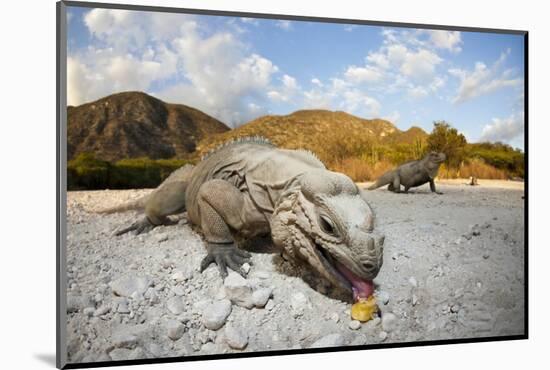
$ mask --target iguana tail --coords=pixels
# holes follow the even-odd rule
[[[95,211],[95,213],[104,214],[108,214],[119,213],[134,210],[142,210],[144,209],[148,199],[150,198],[151,194],[146,195],[141,197],[135,200],[129,201],[123,204],[118,205],[111,207]]]
[[[393,171],[388,171],[376,180],[377,181],[366,189],[371,190],[373,190],[383,186],[389,184],[393,181]]]
[[[144,210],[148,201],[156,195],[166,191],[170,192],[175,187],[169,186],[175,182],[184,183],[188,183],[194,166],[189,164],[186,164],[173,172],[154,190],[150,193],[140,198],[123,204],[97,211],[95,213],[108,214],[130,211],[131,210]],[[162,194],[161,198],[165,196]]]

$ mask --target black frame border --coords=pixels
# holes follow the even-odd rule
[[[524,340],[529,338],[529,307],[528,232],[529,228],[528,217],[529,211],[528,152],[529,72],[529,31],[523,30],[484,28],[368,20],[333,18],[310,16],[201,9],[75,1],[63,0],[56,3],[56,132],[57,136],[56,149],[56,174],[57,178],[56,195],[56,308],[56,367],[60,369],[72,369],[183,362],[287,355],[342,352],[364,350],[458,344],[493,342],[516,340]],[[287,20],[392,27],[456,31],[524,35],[524,158],[525,162],[524,193],[524,334],[520,335],[450,339],[426,341],[386,343],[352,346],[281,350],[159,358],[149,359],[71,363],[66,363],[66,282],[65,278],[66,274],[66,174],[62,171],[66,170],[66,77],[67,33],[66,6],[89,8],[97,8],[172,13]]]

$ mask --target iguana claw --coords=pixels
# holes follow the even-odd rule
[[[200,272],[203,272],[211,263],[216,263],[220,272],[221,277],[225,279],[228,275],[227,268],[228,267],[242,276],[246,278],[246,272],[240,267],[245,263],[251,264],[250,260],[250,253],[243,250],[238,249],[233,243],[229,244],[223,244],[207,243],[207,249],[208,253],[201,262],[200,268]]]
[[[128,227],[116,232],[114,236],[119,236],[129,232],[131,231],[135,231],[134,234],[137,235],[151,231],[156,225],[153,225],[147,218],[143,218],[142,220],[135,222],[131,225]]]

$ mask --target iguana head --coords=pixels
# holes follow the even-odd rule
[[[430,151],[423,160],[428,171],[430,178],[435,178],[439,169],[440,165],[446,160],[446,156],[444,153],[440,152]]]
[[[439,164],[443,163],[446,159],[446,155],[444,153],[440,152],[430,151],[425,158],[428,162],[439,165]]]
[[[299,186],[283,195],[274,212],[271,222],[271,230],[274,243],[284,249],[285,253],[293,259],[302,258],[324,277],[336,285],[353,292],[354,298],[371,296],[373,289],[373,279],[377,276],[383,261],[382,257],[384,236],[374,233],[374,215],[369,205],[363,198],[358,188],[352,180],[343,174],[322,170],[317,170],[303,174],[299,179]]]

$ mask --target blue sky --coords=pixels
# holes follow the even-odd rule
[[[120,91],[141,90],[166,101],[193,106],[235,127],[264,114],[287,114],[300,109],[320,109],[341,110],[365,118],[386,118],[404,130],[415,124],[430,132],[435,120],[446,120],[465,134],[469,141],[502,141],[523,149],[524,114],[523,99],[524,87],[523,36],[513,35],[308,22],[97,9],[70,7],[68,13],[68,104],[77,105]]]

